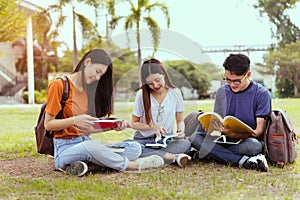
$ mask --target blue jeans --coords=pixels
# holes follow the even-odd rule
[[[127,168],[129,160],[136,160],[141,154],[141,148],[139,143],[135,142],[122,142],[115,145],[125,148],[123,152],[115,152],[114,149],[101,144],[97,141],[92,139],[88,136],[81,136],[76,138],[68,139],[54,139],[54,149],[55,167],[58,168],[65,169],[67,165],[71,164],[77,161],[91,162],[97,165],[114,169],[119,171],[123,171]]]
[[[212,141],[218,136],[212,136],[208,134],[201,132],[195,132],[190,138],[192,146],[198,150],[200,154],[200,158],[208,157],[220,163],[226,164],[229,163],[234,166],[238,166],[239,162],[244,155],[249,157],[254,156],[262,152],[262,144],[258,139],[252,138],[243,139],[241,143],[233,145],[221,145]]]
[[[177,154],[184,153],[188,154],[189,153],[191,148],[191,144],[189,140],[185,139],[176,139],[176,138],[170,141],[166,148],[163,148],[157,149],[149,147],[145,147],[145,144],[150,143],[155,143],[155,137],[146,138],[134,137],[134,141],[139,142],[141,146],[142,150],[141,156],[139,157],[144,157],[152,155],[157,155],[161,157],[162,157],[167,153]],[[165,160],[166,165],[167,164],[169,164],[173,161]]]

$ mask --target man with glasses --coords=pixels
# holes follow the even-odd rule
[[[252,128],[255,133],[253,134],[246,132],[233,132],[229,131],[228,127],[219,127],[218,130],[224,135],[230,138],[243,139],[239,144],[229,145],[219,144],[212,142],[216,137],[207,133],[199,132],[195,132],[190,138],[193,147],[200,151],[196,154],[199,158],[209,158],[225,164],[230,164],[233,166],[245,167],[247,169],[256,169],[260,171],[268,171],[268,164],[263,154],[262,156],[263,147],[259,139],[264,134],[265,120],[266,116],[271,112],[271,100],[269,92],[266,88],[250,79],[251,74],[250,67],[250,61],[248,57],[242,54],[232,54],[228,56],[223,64],[225,71],[225,75],[224,79],[227,83],[219,88],[217,92],[214,107],[214,111],[224,117],[228,115],[235,116]]]

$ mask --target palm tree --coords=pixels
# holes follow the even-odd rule
[[[34,36],[37,40],[37,41],[40,46],[40,52],[35,55],[35,59],[37,66],[37,70],[36,72],[37,76],[46,80],[48,79],[47,75],[49,63],[53,63],[55,66],[56,60],[50,59],[50,54],[54,54],[55,59],[58,55],[54,53],[58,51],[51,46],[53,41],[52,34],[49,32],[53,23],[50,14],[44,9],[43,8],[40,12],[36,13],[33,17],[33,24]]]
[[[54,35],[50,30],[53,22],[51,16],[47,10],[40,8],[40,11],[33,14],[32,19],[34,38],[36,39],[37,43],[34,44],[34,61],[36,69],[35,70],[35,78],[41,78],[45,80],[48,79],[47,75],[49,71],[51,65],[57,67],[57,50],[59,46],[63,44],[63,42],[56,41],[53,35]],[[17,71],[19,71],[22,73],[26,71],[26,63],[27,58],[26,53],[26,42],[25,38],[21,38],[13,43],[13,47],[17,46],[21,49],[22,53],[22,57],[18,59],[18,61],[16,64]]]
[[[80,14],[75,11],[75,7],[76,7],[73,2],[73,0],[59,0],[59,3],[54,5],[50,5],[48,9],[50,11],[58,12],[59,14],[59,18],[56,24],[56,36],[58,36],[58,29],[63,26],[67,16],[63,15],[63,10],[66,6],[71,5],[72,9],[73,29],[73,68],[74,66],[74,69],[78,62],[78,54],[76,38],[76,31],[75,22],[78,21],[80,25],[81,26],[83,39],[87,39],[91,35],[95,35],[99,36],[97,29],[97,22],[95,26],[88,18],[87,18],[83,15]],[[82,2],[87,4],[88,5],[89,5],[95,9],[95,14],[97,20],[98,17],[98,9],[103,1],[105,0],[100,1],[98,0],[77,0],[78,4]]]
[[[154,51],[156,51],[159,43],[160,33],[160,29],[157,22],[151,17],[151,12],[154,10],[158,9],[162,11],[166,18],[167,22],[167,27],[169,28],[170,23],[170,19],[169,15],[168,8],[165,4],[157,2],[151,4],[149,0],[138,0],[137,8],[135,5],[132,0],[129,0],[130,8],[131,12],[128,16],[124,17],[116,17],[114,14],[112,18],[111,25],[112,29],[113,29],[121,18],[125,18],[125,25],[124,27],[125,31],[131,30],[135,24],[136,34],[136,39],[138,47],[137,54],[138,52],[138,67],[142,66],[141,65],[141,43],[140,32],[141,24],[142,22],[146,23],[151,33],[153,41],[154,49]],[[114,11],[114,8],[110,10]]]

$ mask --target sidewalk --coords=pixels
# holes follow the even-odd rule
[[[22,95],[22,90],[18,91],[14,96],[0,96],[0,105],[15,104],[20,104],[24,103],[24,101]]]
[[[19,104],[0,104],[0,110],[4,108],[6,109],[7,108],[38,108],[36,109],[40,108],[39,109],[41,108],[41,104],[23,104],[17,103]]]
[[[41,106],[41,104],[30,104],[20,103],[20,100],[18,100],[14,97],[0,96],[0,109],[3,108],[40,108]]]

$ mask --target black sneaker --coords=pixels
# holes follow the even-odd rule
[[[88,171],[88,167],[87,164],[81,161],[77,161],[72,164],[67,166],[66,169],[66,174],[81,177],[79,176],[83,176]]]
[[[190,156],[192,160],[199,161],[200,161],[200,152],[196,150],[191,150],[188,155]]]
[[[250,170],[256,169],[260,171],[262,171],[267,172],[269,169],[267,162],[267,161],[264,155],[260,154],[259,154],[256,156],[251,157],[242,165],[247,169],[252,169]]]

